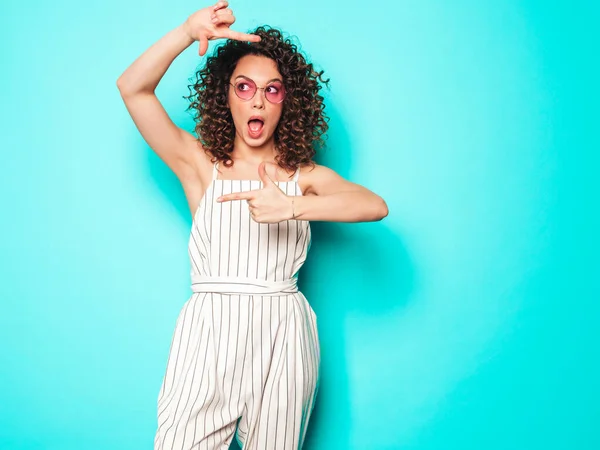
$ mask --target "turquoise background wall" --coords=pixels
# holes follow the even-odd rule
[[[600,449],[599,285],[598,140],[598,7],[592,1],[378,1],[232,1],[238,31],[269,23],[299,37],[302,49],[333,80],[325,98],[331,119],[328,149],[317,159],[350,180],[365,185],[386,199],[391,214],[381,222],[357,224],[314,223],[310,258],[300,276],[301,288],[317,312],[322,350],[321,389],[308,431],[306,449],[517,450]],[[71,0],[8,2],[0,7],[1,76],[0,278],[0,449],[151,449],[155,427],[156,401],[177,314],[190,293],[187,242],[191,220],[178,180],[144,143],[127,113],[116,88],[117,77],[141,52],[207,2],[128,1],[80,2]],[[177,124],[192,131],[192,116],[185,111],[188,79],[201,62],[194,44],[175,61],[156,92]]]

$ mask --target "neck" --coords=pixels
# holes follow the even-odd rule
[[[237,133],[234,140],[234,146],[231,156],[232,161],[241,160],[251,163],[255,163],[258,164],[264,161],[267,162],[274,162],[277,152],[275,148],[275,142],[273,136],[260,146],[249,146]]]

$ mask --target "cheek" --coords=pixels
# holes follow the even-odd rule
[[[282,108],[280,107],[273,111],[272,110],[271,116],[274,120],[274,127],[276,127],[281,119],[282,113]]]
[[[235,123],[238,121],[241,115],[240,110],[241,109],[239,104],[235,100],[229,99],[228,104],[228,106],[234,122]]]

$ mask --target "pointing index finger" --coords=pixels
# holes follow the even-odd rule
[[[217,198],[217,202],[222,202],[227,201],[234,200],[253,199],[255,195],[255,191],[248,191],[244,192],[241,192],[228,194],[221,196]]]
[[[254,34],[250,34],[239,32],[229,29],[228,28],[225,32],[226,38],[242,41],[256,42],[260,42],[261,39],[260,36]]]

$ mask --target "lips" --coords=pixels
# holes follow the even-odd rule
[[[264,119],[260,116],[252,116],[248,122],[248,131],[249,135],[253,138],[257,138],[261,135],[264,128]]]

